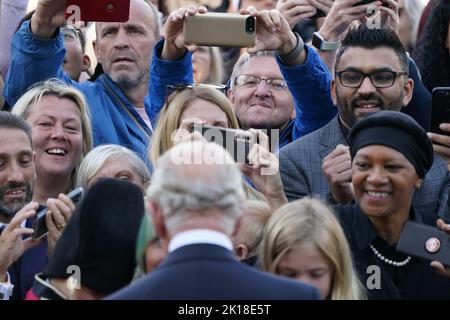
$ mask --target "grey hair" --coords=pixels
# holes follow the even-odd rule
[[[272,57],[275,59],[276,53],[275,55],[275,51],[259,51],[259,52],[252,54],[246,53],[242,54],[235,64],[230,78],[230,86],[232,90],[234,88],[236,79],[241,73],[240,73],[243,66],[247,64],[252,58],[265,57]]]
[[[79,168],[76,181],[77,186],[82,187],[86,190],[88,188],[89,182],[103,166],[108,159],[113,156],[125,156],[129,159],[132,166],[140,176],[143,185],[147,184],[150,180],[150,174],[145,164],[134,151],[119,145],[106,144],[95,147],[88,153],[82,162]]]
[[[219,227],[227,234],[231,236],[237,220],[242,213],[244,194],[240,170],[226,150],[217,144],[200,141],[178,144],[160,157],[152,177],[152,182],[147,191],[147,198],[159,206],[165,217],[166,227],[169,232],[175,232],[188,223],[206,216],[213,210],[219,210],[220,216]],[[212,164],[180,163],[176,159],[179,154],[187,155],[187,159],[201,155],[202,160],[212,155]],[[194,169],[193,173],[188,169]]]

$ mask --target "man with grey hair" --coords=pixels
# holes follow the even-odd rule
[[[80,84],[72,80],[62,69],[65,52],[63,34],[59,28],[65,24],[65,1],[57,0],[39,0],[35,13],[30,20],[25,21],[13,38],[10,70],[5,81],[5,96],[9,105],[13,105],[30,86],[38,82],[54,77],[60,78],[83,92],[91,108],[93,128],[94,145],[109,143],[122,145],[133,150],[145,160],[148,140],[152,130],[148,114],[151,102],[148,95],[149,71],[153,45],[159,38],[160,30],[157,10],[152,5],[143,0],[131,0],[129,19],[126,23],[112,22],[97,23],[96,39],[93,43],[96,57],[105,72],[94,82],[85,82]]]
[[[257,300],[282,299],[319,299],[317,289],[292,280],[263,273],[239,262],[233,253],[233,247],[230,238],[238,226],[242,211],[244,195],[240,170],[227,151],[217,144],[198,141],[179,143],[167,152],[159,159],[147,192],[149,207],[154,223],[156,232],[163,246],[168,248],[169,253],[165,261],[154,271],[138,282],[112,295],[110,299],[188,300],[251,299]]]

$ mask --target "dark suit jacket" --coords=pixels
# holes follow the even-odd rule
[[[48,260],[47,251],[47,240],[46,239],[40,244],[24,252],[22,256],[7,270],[11,278],[11,282],[14,286],[13,296],[10,298],[13,300],[21,300],[25,299],[26,294],[32,286],[34,279],[34,275],[37,273],[42,272]],[[26,227],[31,228],[33,224],[32,219],[28,219],[26,223]]]
[[[208,244],[194,244],[181,247],[169,254],[165,261],[153,272],[137,282],[119,291],[108,298],[110,299],[165,300],[293,300],[310,299],[315,300],[320,298],[318,290],[311,286],[290,279],[278,277],[252,268],[238,261],[231,251],[219,246]]]
[[[340,127],[338,116],[337,116],[323,127],[289,144],[280,150],[279,154],[280,166],[280,171],[284,186],[284,190],[289,201],[313,194],[318,195],[332,203],[336,203],[330,193],[330,188],[322,169],[322,165],[323,159],[335,149],[338,144],[348,145]],[[433,164],[423,181],[421,188],[416,191],[413,198],[413,207],[418,210],[425,212],[436,213],[443,217],[448,217],[447,201],[450,185],[450,176],[447,166],[447,162],[435,155]]]

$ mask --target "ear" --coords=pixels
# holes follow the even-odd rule
[[[86,54],[82,56],[84,57],[83,58],[82,63],[83,63],[82,67],[82,71],[87,72],[88,72],[88,71],[91,66],[91,62],[90,57]]]
[[[292,112],[290,118],[292,120],[294,120],[296,117],[296,111],[295,107],[293,107]]]
[[[154,224],[155,232],[158,238],[162,240],[167,240],[168,243],[168,234],[167,230],[165,226],[165,219],[163,214],[159,207],[156,203],[150,201],[149,204],[149,211],[153,224]]]
[[[230,88],[227,92],[227,96],[231,103],[231,105],[234,111],[234,102],[235,98],[233,92],[234,91]]]
[[[336,83],[334,79],[331,82],[330,86],[331,88],[331,94],[332,100],[334,105],[337,106],[336,91],[335,93],[336,87]]]
[[[249,251],[247,246],[243,244],[240,244],[235,247],[235,253],[239,260],[243,260],[247,258],[248,256]]]
[[[410,102],[412,98],[414,86],[414,82],[413,79],[409,78],[405,83],[404,88],[404,95],[402,103],[403,103],[403,107],[406,107]]]
[[[92,44],[96,58],[97,58],[97,62],[101,64],[103,59],[102,58],[100,50],[98,45],[97,40],[93,40],[92,43]]]

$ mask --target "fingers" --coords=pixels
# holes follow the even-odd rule
[[[437,273],[443,276],[450,277],[450,270],[449,268],[445,268],[443,264],[441,262],[437,261],[432,261],[430,265],[435,269]]]
[[[54,222],[55,227],[60,230],[64,228],[66,224],[66,220],[64,215],[61,211],[59,206],[62,204],[57,205],[57,200],[55,199],[48,199],[47,202],[48,209],[46,216],[46,222],[50,222],[50,223]],[[49,227],[47,223],[47,228]]]
[[[30,218],[36,214],[36,210],[38,209],[39,205],[37,202],[32,201],[26,205],[20,210],[18,211],[11,221],[7,226],[3,232],[10,232],[15,229],[19,227],[26,219]]]
[[[33,239],[31,237],[23,241],[23,251],[26,251],[44,242],[44,237],[40,239],[37,240]]]
[[[450,234],[450,224],[446,224],[442,219],[438,219],[436,223],[437,227],[441,230],[446,232]]]

